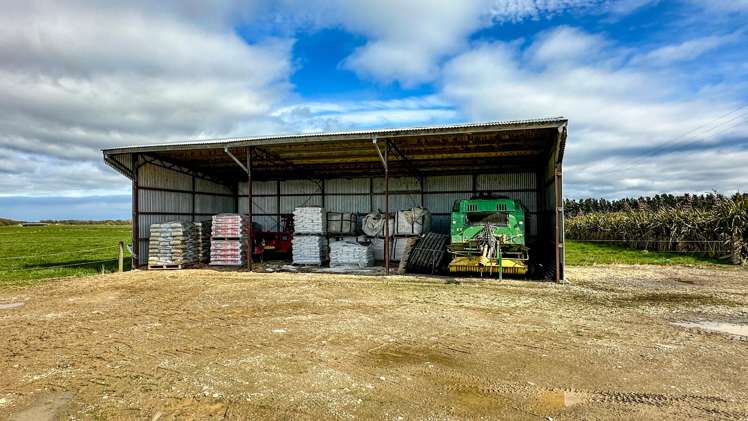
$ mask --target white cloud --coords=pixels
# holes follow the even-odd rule
[[[748,12],[748,0],[687,0],[691,3],[709,12],[716,13],[741,13]]]
[[[737,42],[740,38],[741,33],[732,33],[734,34],[720,36],[716,35],[701,37],[688,40],[677,44],[667,45],[653,50],[641,55],[635,56],[632,60],[632,64],[656,66],[670,65],[679,62],[692,60],[697,58],[704,54],[729,44]]]
[[[273,114],[283,121],[290,127],[294,127],[303,132],[335,131],[344,128],[396,127],[406,125],[422,125],[435,124],[459,120],[460,116],[451,103],[446,102],[434,96],[427,96],[383,101],[372,100],[362,101],[348,101],[331,103],[325,102],[317,102],[301,103],[281,108]]]
[[[492,24],[538,18],[577,9],[586,9],[604,4],[604,0],[465,0],[461,1],[441,0],[417,0],[405,1],[395,0],[327,1],[306,1],[302,3],[292,0],[287,0],[287,6],[293,8],[299,20],[312,22],[318,26],[340,26],[353,33],[367,37],[367,43],[357,49],[343,62],[343,66],[355,72],[360,77],[374,80],[384,83],[398,82],[407,87],[412,87],[438,79],[441,65],[443,60],[468,48],[468,39],[471,34]]]
[[[179,8],[169,3],[130,3],[120,6],[71,1],[63,5],[56,2],[31,2],[5,7],[0,21],[0,153],[22,162],[11,167],[13,175],[0,177],[0,191],[4,193],[62,194],[96,190],[96,182],[105,189],[113,185],[114,172],[103,170],[99,149],[128,144],[151,143],[190,137],[276,131],[283,123],[271,116],[273,111],[291,96],[291,41],[287,39],[269,39],[249,45],[239,38],[226,23],[232,4],[179,3]]]
[[[632,191],[669,190],[668,183],[674,187],[679,183],[697,188],[732,190],[736,178],[748,179],[748,169],[739,161],[746,156],[745,144],[728,146],[722,141],[729,135],[748,134],[744,126],[724,127],[707,133],[703,137],[691,135],[684,139],[679,136],[692,128],[702,125],[709,127],[721,116],[740,106],[740,92],[732,92],[732,97],[692,88],[687,75],[677,76],[669,68],[661,72],[625,64],[629,51],[599,37],[569,28],[562,27],[540,36],[524,49],[515,43],[482,44],[450,61],[446,66],[442,83],[442,95],[459,105],[469,119],[507,119],[565,115],[570,119],[567,159],[569,191],[571,195],[589,192],[587,185],[595,185],[599,194],[622,195]],[[718,149],[737,158],[733,160],[714,160],[712,167],[721,166],[730,177],[704,177],[706,165],[694,172],[688,163],[695,165],[701,160],[712,159]],[[666,156],[645,157],[649,150],[665,142],[665,147],[657,152],[666,152],[685,139],[700,147]],[[576,57],[588,47],[607,44],[605,51],[591,54],[592,60],[566,60]],[[748,113],[742,116],[738,113],[738,122],[748,120]]]

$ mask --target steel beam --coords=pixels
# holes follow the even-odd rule
[[[132,264],[134,269],[139,268],[139,254],[140,250],[139,231],[139,167],[138,163],[140,158],[140,154],[133,154],[132,158],[133,166],[132,193]]]
[[[247,147],[246,150],[247,157],[246,158],[247,184],[248,183],[247,189],[248,195],[247,194],[248,220],[249,226],[246,243],[247,263],[248,268],[251,272],[253,269],[253,253],[254,249],[253,244],[253,220],[252,213],[253,215],[252,178],[252,163],[253,147]]]
[[[390,265],[389,246],[390,242],[389,235],[389,174],[388,161],[390,145],[388,140],[385,141],[384,154],[379,147],[377,137],[373,136],[372,141],[383,165],[384,171],[384,241],[385,274],[389,276]]]

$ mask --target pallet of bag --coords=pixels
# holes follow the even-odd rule
[[[292,241],[292,260],[293,264],[304,265],[321,265],[328,261],[328,240],[325,235],[327,231],[326,214],[325,208],[319,207],[298,207],[293,211],[294,219],[294,233]]]
[[[243,266],[246,262],[246,242],[249,231],[249,220],[246,215],[234,214],[219,214],[212,217],[211,228],[210,257],[210,265],[219,266]]]
[[[326,234],[326,213],[325,208],[315,206],[313,207],[299,207],[295,208],[293,213],[294,223],[294,234],[307,234],[322,235]]]
[[[212,228],[212,220],[204,220],[204,221],[193,222],[195,229],[195,241],[194,245],[196,258],[199,263],[209,263],[210,259],[211,232]]]
[[[374,266],[375,262],[374,251],[370,243],[365,242],[359,242],[358,238],[354,236],[345,236],[343,237],[331,238],[329,243],[330,251],[330,267],[367,267]]]
[[[151,224],[149,228],[149,243],[148,264],[149,268],[163,268],[169,266],[183,267],[188,265],[192,265],[196,263],[196,257],[194,252],[195,230],[195,226],[190,222],[183,222],[176,221],[172,222]]]

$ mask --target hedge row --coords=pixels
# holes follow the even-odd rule
[[[605,241],[640,249],[704,254],[714,257],[727,259],[736,264],[748,262],[748,197],[736,196],[732,198],[724,198],[709,209],[672,208],[652,210],[632,210],[612,212],[593,212],[567,218],[565,222],[565,235],[567,239],[583,241]]]

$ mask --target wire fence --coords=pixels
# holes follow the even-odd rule
[[[617,246],[649,252],[701,256],[705,256],[715,258],[726,258],[731,256],[734,252],[735,246],[728,241],[718,240],[670,240],[639,238],[631,239],[589,238],[577,238],[567,237],[566,240],[582,243],[593,243]]]
[[[0,268],[0,274],[53,270],[71,268],[82,268],[87,266],[91,266],[105,264],[118,264],[120,249],[118,244],[103,247],[69,250],[62,252],[44,253],[16,256],[0,256],[0,261],[9,262],[26,259],[43,259],[44,261],[21,267]],[[44,259],[63,256],[78,255],[84,255],[86,254],[96,254],[90,258],[96,260],[87,260],[71,262],[55,262],[56,259]],[[127,248],[123,248],[122,252],[123,262],[129,257],[132,257],[132,253]],[[98,256],[106,250],[111,250],[113,257],[103,259]]]

